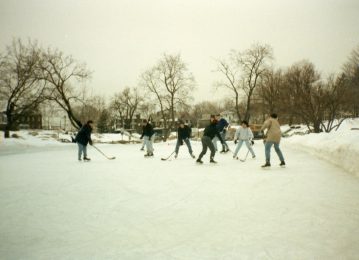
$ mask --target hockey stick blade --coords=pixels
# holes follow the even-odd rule
[[[115,156],[111,157],[109,157],[105,154],[98,148],[94,145],[91,146],[93,147],[99,152],[106,158],[110,160],[112,160],[116,158]]]
[[[166,158],[161,158],[162,161],[166,161],[171,158],[171,156],[176,152],[174,151]]]

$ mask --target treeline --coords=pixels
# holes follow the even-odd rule
[[[174,129],[176,118],[186,118],[194,124],[205,115],[226,110],[235,114],[238,121],[245,119],[251,122],[262,122],[267,114],[274,112],[279,114],[282,123],[304,123],[315,132],[330,131],[338,126],[345,117],[359,117],[359,46],[351,52],[341,71],[324,79],[311,61],[300,61],[287,68],[274,68],[273,63],[273,49],[268,45],[254,44],[249,49],[242,51],[233,50],[229,52],[228,57],[217,60],[217,69],[218,81],[214,83],[214,87],[228,92],[230,98],[213,102],[204,102],[193,104],[193,91],[196,87],[195,78],[180,55],[164,54],[157,62],[140,75],[137,86],[120,86],[122,90],[113,94],[108,101],[100,96],[92,96],[86,84],[92,75],[91,71],[82,63],[56,49],[40,47],[36,41],[29,40],[25,43],[20,39],[15,39],[0,55],[0,101],[6,104],[5,111],[7,119],[5,130],[5,137],[9,137],[9,131],[15,127],[20,117],[38,110],[42,107],[58,107],[64,110],[73,128],[79,128],[89,117],[96,121],[99,132],[111,132],[116,125],[130,129],[135,118],[147,118],[160,123],[167,130]]]

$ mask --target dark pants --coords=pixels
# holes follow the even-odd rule
[[[215,148],[210,137],[206,136],[203,136],[201,140],[202,142],[202,152],[200,154],[198,159],[200,160],[206,153],[207,152],[207,148],[209,148],[211,152],[210,157],[210,158],[214,158],[215,154]]]
[[[193,151],[191,146],[189,138],[186,138],[182,140],[187,146],[190,154],[192,155]],[[180,146],[181,146],[181,142],[180,139],[177,139],[176,147],[175,149],[175,153],[178,154]]]

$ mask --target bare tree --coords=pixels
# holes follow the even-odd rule
[[[232,50],[229,55],[229,62],[223,60],[219,62],[218,71],[225,76],[225,80],[216,84],[222,86],[233,91],[235,98],[235,104],[239,122],[241,120],[240,107],[240,98],[242,91],[246,96],[246,108],[244,118],[245,120],[249,120],[251,113],[252,98],[255,90],[267,69],[268,69],[268,63],[273,59],[272,48],[268,45],[254,44],[251,48],[246,50],[243,52]]]
[[[349,57],[347,62],[344,64],[343,69],[344,73],[345,81],[349,88],[350,94],[348,99],[347,102],[351,105],[352,113],[354,117],[358,117],[359,115],[359,101],[358,103],[359,97],[359,44],[351,53]]]
[[[281,88],[283,84],[283,80],[282,71],[280,70],[274,71],[276,70],[272,69],[264,73],[261,81],[259,87],[259,94],[261,98],[263,101],[264,108],[263,108],[266,113],[270,113],[279,112],[278,109],[281,98],[280,96],[281,94]]]
[[[131,126],[135,113],[143,99],[140,95],[138,89],[136,88],[130,88],[128,87],[123,90],[122,95],[122,99],[125,106],[126,122],[125,128],[130,129],[128,128],[132,128]]]
[[[235,104],[235,108],[238,120],[241,121],[242,115],[241,117],[240,106],[240,100],[243,83],[240,72],[240,68],[236,62],[234,61],[236,61],[233,56],[233,51],[230,55],[230,57],[229,61],[223,60],[219,60],[218,62],[218,66],[217,71],[224,75],[225,79],[216,83],[216,87],[222,87],[228,89],[234,93]]]
[[[85,64],[80,64],[71,57],[73,56],[65,56],[61,51],[49,49],[47,51],[43,51],[41,59],[42,78],[50,84],[50,90],[47,94],[47,98],[55,102],[66,112],[71,123],[76,128],[81,128],[82,123],[73,111],[73,106],[77,103],[82,101],[80,91],[73,86],[72,83],[83,81],[89,78],[91,73],[86,68]]]
[[[341,124],[346,118],[344,114],[344,108],[346,104],[349,91],[349,85],[345,81],[345,76],[343,75],[336,77],[331,75],[328,79],[325,85],[323,101],[325,106],[326,121],[321,123],[321,125],[325,132],[329,132],[334,129],[338,129]]]
[[[218,102],[210,101],[204,101],[194,105],[191,111],[191,120],[208,119],[209,121],[209,115],[212,114],[217,114],[221,109],[221,108]],[[204,116],[208,116],[208,118],[203,118]]]
[[[40,52],[36,42],[29,41],[26,45],[19,39],[13,40],[12,45],[7,47],[6,54],[1,58],[0,67],[0,91],[1,99],[6,100],[6,108],[7,124],[5,128],[5,138],[9,137],[9,131],[18,123],[19,116],[29,114],[38,108],[40,103],[44,101],[44,97],[43,94],[46,88],[46,84],[39,79],[39,70]]]
[[[122,127],[128,129],[132,128],[132,124],[135,113],[143,100],[143,97],[141,97],[137,88],[133,88],[127,87],[124,90],[114,96],[113,101],[112,99],[111,107],[119,116],[122,123]]]
[[[238,64],[241,66],[242,70],[243,85],[243,89],[247,97],[246,104],[246,112],[244,116],[245,120],[249,121],[251,114],[251,106],[252,98],[254,91],[258,85],[260,81],[269,67],[267,63],[273,59],[273,53],[272,49],[269,45],[265,45],[255,44],[249,49],[241,53],[236,56]]]
[[[293,108],[293,112],[305,122],[309,130],[311,125],[312,125],[316,133],[320,132],[320,127],[323,121],[324,117],[325,105],[323,101],[324,99],[324,86],[322,82],[320,82],[320,74],[315,69],[314,65],[307,61],[302,61],[291,66],[286,73],[286,83],[290,97],[287,99],[291,102],[287,105]]]
[[[147,89],[150,94],[154,95],[156,100],[157,100],[164,126],[165,129],[168,129],[168,123],[167,123],[169,118],[168,113],[169,110],[168,103],[166,100],[166,93],[164,88],[162,88],[159,78],[157,67],[153,67],[141,75],[142,82],[143,86]]]
[[[138,109],[138,113],[144,117],[142,118],[150,119],[151,115],[155,114],[156,112],[157,107],[155,103],[151,100],[149,100],[144,97],[144,100],[139,104]]]
[[[102,113],[106,108],[106,101],[104,97],[102,96],[96,95],[86,98],[84,98],[84,101],[80,103],[80,102],[73,106],[73,111],[74,113],[81,122],[85,122],[90,119],[94,121],[95,123],[96,124]]]
[[[164,123],[166,129],[170,129],[174,126],[176,109],[181,105],[186,104],[190,98],[191,92],[194,88],[195,83],[193,75],[189,72],[185,63],[181,59],[180,55],[170,55],[164,54],[163,58],[152,68],[142,74],[142,81],[147,90],[157,98]],[[168,125],[169,118],[171,119]]]

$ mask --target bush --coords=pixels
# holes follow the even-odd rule
[[[35,131],[31,132],[29,132],[29,135],[33,136],[37,136],[39,133]]]
[[[14,133],[10,136],[13,138],[20,138],[20,136],[18,134]]]

